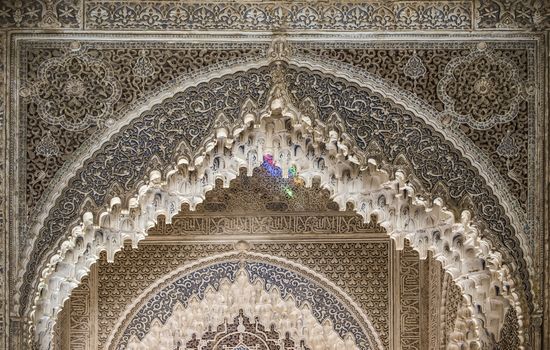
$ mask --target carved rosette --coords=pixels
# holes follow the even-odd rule
[[[480,43],[476,49],[466,56],[453,59],[446,67],[444,76],[438,84],[437,89],[438,97],[444,104],[445,108],[444,115],[450,116],[457,123],[466,124],[475,129],[483,130],[490,129],[499,124],[511,122],[518,114],[520,102],[524,99],[523,86],[516,68],[512,61],[487,48],[486,43]]]
[[[120,87],[109,64],[100,59],[91,56],[77,45],[77,47],[60,57],[55,57],[45,61],[40,67],[37,81],[29,82],[28,87],[23,89],[23,95],[29,94],[32,99],[37,105],[38,114],[45,121],[71,131],[78,131],[83,130],[93,125],[107,125],[112,121],[110,117],[114,105],[120,97],[121,93]]]

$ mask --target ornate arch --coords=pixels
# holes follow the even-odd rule
[[[141,294],[123,313],[110,335],[107,343],[109,349],[127,348],[131,342],[139,344],[147,339],[154,327],[160,332],[172,330],[182,321],[176,321],[178,309],[185,312],[186,323],[197,324],[196,335],[200,338],[208,328],[243,316],[267,328],[273,323],[281,336],[288,333],[296,344],[315,345],[316,341],[328,341],[338,348],[361,349],[382,349],[382,345],[366,314],[347,295],[331,282],[308,268],[286,260],[258,253],[246,252],[248,243],[238,242],[236,251],[215,256],[182,267],[160,279]],[[277,322],[269,315],[275,312],[285,313],[287,322]],[[311,332],[298,334],[296,327],[300,324]],[[181,337],[191,339],[190,333]],[[205,308],[217,311],[204,312]]]
[[[110,161],[109,149],[133,152],[131,134],[136,130],[145,146],[137,143],[133,146],[147,150],[152,146],[147,123],[153,123],[165,142],[170,142],[170,132],[181,132],[182,147],[174,147],[174,152],[167,154],[158,146],[164,157],[153,157],[148,182],[132,197],[113,197],[108,209],[83,215],[83,224],[74,228],[71,235],[45,269],[35,296],[33,310],[35,331],[41,343],[48,342],[51,328],[63,302],[96,260],[101,251],[106,250],[108,258],[112,259],[125,240],[130,239],[135,246],[155,223],[158,215],[165,215],[168,223],[184,202],[192,208],[203,200],[205,194],[219,177],[227,185],[243,167],[250,171],[261,163],[261,156],[267,153],[275,157],[284,175],[293,166],[309,186],[314,178],[320,178],[323,186],[331,191],[333,199],[343,209],[349,202],[368,221],[375,217],[395,241],[398,249],[402,249],[407,238],[424,259],[430,249],[461,288],[474,311],[470,316],[475,327],[468,337],[456,340],[462,342],[484,342],[484,328],[498,336],[503,317],[500,311],[511,305],[521,311],[521,294],[517,293],[512,276],[515,266],[504,264],[503,255],[495,250],[490,242],[481,237],[479,227],[473,224],[468,212],[464,212],[460,220],[455,220],[455,214],[444,206],[442,199],[426,200],[418,197],[417,188],[431,179],[414,179],[406,166],[388,163],[388,158],[396,159],[407,154],[400,150],[391,158],[391,146],[365,138],[369,132],[375,137],[385,130],[366,121],[382,122],[392,119],[404,128],[409,124],[411,143],[426,142],[428,147],[439,147],[445,157],[456,162],[454,169],[474,178],[469,179],[472,186],[483,186],[472,170],[461,169],[467,165],[457,153],[427,126],[376,94],[368,95],[360,88],[309,70],[280,63],[217,80],[202,89],[215,91],[237,81],[240,87],[256,88],[245,97],[224,100],[211,119],[209,113],[214,111],[216,100],[207,96],[214,105],[211,109],[200,108],[196,113],[203,115],[205,129],[198,129],[203,139],[197,138],[197,132],[174,125],[174,111],[186,103],[192,106],[194,96],[209,92],[193,88],[157,106],[115,136],[87,167],[88,171],[102,171],[98,164]],[[301,85],[305,91],[316,88],[326,95],[298,95],[296,86],[310,76],[310,85]],[[81,174],[71,186],[89,185]],[[102,203],[108,194],[92,193],[97,203]],[[327,105],[327,95],[342,98]],[[130,191],[132,184],[122,183],[123,191]],[[178,153],[181,149],[196,150],[192,154]],[[354,99],[354,94],[361,94],[362,98]],[[426,140],[420,136],[426,131]],[[333,89],[341,89],[337,95]]]
[[[530,255],[529,241],[524,231],[524,224],[527,220],[515,196],[511,194],[501,174],[494,169],[491,161],[471,140],[447,125],[441,113],[415,95],[391,84],[377,76],[337,61],[321,60],[317,57],[295,53],[286,41],[277,38],[265,52],[263,57],[255,56],[231,60],[224,65],[216,65],[198,70],[192,74],[178,77],[161,89],[142,98],[120,112],[121,117],[108,119],[114,124],[102,130],[99,135],[88,140],[75,152],[71,160],[64,164],[29,216],[35,218],[30,228],[22,259],[20,273],[17,283],[17,290],[25,283],[23,274],[27,271],[28,260],[24,260],[35,250],[36,240],[63,192],[77,173],[81,172],[87,161],[93,158],[95,152],[100,151],[103,145],[120,132],[128,125],[155,106],[185,90],[226,76],[264,67],[276,61],[283,61],[295,66],[321,72],[330,76],[337,76],[347,82],[366,88],[371,93],[378,94],[390,100],[423,121],[441,135],[460,152],[461,157],[468,160],[478,176],[483,179],[492,193],[498,200],[498,205],[505,209],[499,215],[509,218],[507,226],[511,225],[512,234],[518,238],[526,265],[526,269],[533,277],[532,260]],[[473,54],[480,55],[488,46],[482,42],[480,51]],[[441,180],[436,186],[431,181],[430,187],[446,187]],[[499,230],[508,230],[500,225]],[[473,200],[472,196],[468,196],[468,200]],[[50,251],[48,255],[52,255],[54,251]]]

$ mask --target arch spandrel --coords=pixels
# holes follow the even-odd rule
[[[162,143],[170,145],[178,138],[187,138],[190,149],[197,149],[205,145],[200,136],[206,137],[218,130],[216,122],[223,118],[236,123],[242,115],[244,103],[252,100],[256,107],[265,105],[271,85],[270,74],[272,68],[267,66],[214,81],[219,90],[212,89],[212,85],[203,84],[178,94],[131,123],[118,134],[112,137],[78,175],[67,188],[47,222],[46,227],[53,228],[48,235],[40,235],[36,246],[44,246],[34,251],[44,258],[49,245],[45,241],[54,241],[64,233],[63,228],[69,229],[70,224],[78,219],[78,202],[83,203],[87,194],[100,205],[109,194],[107,186],[112,186],[112,182],[118,182],[121,188],[130,191],[146,176],[149,169],[142,165],[137,171],[130,159],[150,159],[154,166],[164,163],[173,162],[176,156],[171,149],[162,147]],[[525,262],[519,244],[497,200],[487,188],[481,186],[485,183],[470,166],[450,144],[443,142],[443,138],[412,115],[396,107],[390,102],[357,86],[346,86],[345,82],[300,68],[289,66],[285,68],[285,80],[288,87],[288,95],[297,100],[304,96],[293,95],[293,78],[300,75],[314,77],[331,89],[344,88],[344,95],[338,97],[362,96],[363,102],[358,102],[353,106],[345,104],[353,99],[338,102],[335,107],[323,103],[323,95],[311,89],[309,98],[315,102],[319,110],[318,117],[321,123],[334,122],[336,115],[340,125],[345,124],[351,129],[343,132],[351,135],[356,132],[353,142],[361,146],[361,140],[369,135],[385,129],[375,123],[383,123],[388,114],[397,120],[407,122],[415,132],[425,133],[428,147],[430,141],[441,150],[448,152],[446,161],[459,160],[451,169],[462,171],[465,177],[471,179],[470,186],[478,186],[488,202],[480,202],[496,212],[481,211],[491,219],[497,216],[499,220],[491,227],[493,231],[505,233],[504,243],[494,239],[495,246],[507,247],[506,251],[514,255],[522,281],[526,286],[528,301],[530,296]],[[218,106],[224,108],[224,113],[220,114],[214,98],[206,99],[211,105],[208,109],[201,103],[193,105],[194,100],[188,96],[199,96],[204,98],[205,94],[222,91],[223,87],[231,84],[227,82],[238,82],[240,93],[226,95],[230,100]],[[174,119],[167,119],[170,104],[181,112],[192,115],[193,112],[205,121],[201,128],[189,129],[183,124],[176,126]],[[413,152],[420,143],[413,142],[419,140],[418,136],[410,141],[411,148],[404,147],[403,152],[396,152],[390,148],[385,150],[387,159],[391,159],[402,153],[412,152],[412,161],[422,161],[425,155]],[[31,281],[38,266],[38,259],[29,265],[22,295],[23,306],[31,288]],[[428,172],[432,169],[428,166],[424,175],[414,174],[429,185],[435,177]],[[184,162],[193,164],[196,160],[190,154]],[[457,197],[464,192],[464,187],[458,187],[455,191]],[[365,94],[368,101],[375,104],[375,110],[365,104]],[[109,166],[118,170],[114,175],[105,170]],[[381,145],[387,140],[378,132]],[[245,89],[252,89],[256,93],[244,94]],[[252,79],[250,86],[241,82],[247,79]],[[260,81],[265,90],[255,89]],[[185,108],[177,105],[178,98],[180,103],[188,104]],[[380,113],[377,120],[372,113]],[[84,192],[82,188],[89,188],[89,193]],[[178,136],[171,139],[170,132]],[[162,180],[160,176],[152,182]],[[439,160],[433,160],[434,167]],[[121,150],[131,152],[126,155]],[[120,162],[121,166],[116,166],[115,162]],[[66,213],[60,208],[69,209]],[[312,89],[319,85],[310,85]],[[390,134],[396,130],[389,129]],[[56,216],[59,222],[55,224]]]

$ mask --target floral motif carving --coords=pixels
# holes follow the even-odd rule
[[[519,152],[519,149],[515,143],[514,139],[509,131],[502,140],[496,150],[499,155],[503,157],[509,158],[513,158],[517,156]]]
[[[47,132],[47,133],[36,146],[36,154],[39,155],[49,158],[53,156],[57,156],[59,153],[59,147],[56,142],[56,141],[52,136],[50,131]]]
[[[116,1],[95,0],[84,2],[87,29],[134,29],[221,30],[225,29],[242,30],[266,30],[289,29],[360,30],[417,29],[470,29],[472,24],[471,6],[469,1],[454,1],[450,3],[443,1],[401,1],[389,3],[382,1],[365,1],[347,3],[337,2],[285,1],[270,2],[260,1],[249,1],[245,5],[228,1],[183,3],[174,1]]]
[[[144,50],[142,50],[133,67],[133,72],[137,77],[144,78],[150,77],[154,75],[154,68],[147,54]]]
[[[544,29],[550,27],[550,6],[547,2],[539,0],[480,0],[478,3],[476,0],[477,10],[479,15],[478,20],[477,27],[485,29],[494,28],[517,29],[517,28]]]
[[[42,119],[51,124],[58,125],[70,131],[80,131],[92,125],[104,126],[110,124],[113,107],[121,95],[120,86],[109,64],[86,53],[86,49],[81,49],[77,46],[75,50],[69,51],[60,57],[54,57],[46,61],[40,66],[38,80],[33,82],[28,82],[28,88],[32,98],[38,106],[38,113]]]
[[[440,81],[437,89],[439,97],[445,106],[445,113],[451,117],[455,122],[466,124],[475,129],[490,129],[497,125],[510,122],[519,114],[519,104],[524,98],[523,84],[520,80],[517,70],[513,62],[504,57],[499,57],[484,43],[479,43],[477,49],[472,51],[468,56],[453,59],[445,69],[445,75]]]
[[[31,28],[35,27],[46,28],[77,28],[80,26],[82,13],[81,14],[82,0],[60,0],[56,1],[48,0],[3,0],[0,4],[0,28]]]
[[[412,56],[408,60],[403,69],[403,73],[407,76],[415,80],[421,78],[426,74],[427,70],[420,57],[418,56],[416,51],[414,51]]]

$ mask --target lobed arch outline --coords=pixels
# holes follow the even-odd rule
[[[498,338],[507,308],[515,307],[519,315],[523,315],[521,302],[512,277],[513,269],[480,233],[479,228],[473,224],[469,212],[464,211],[458,220],[439,198],[430,202],[419,197],[405,170],[386,167],[360,152],[345,132],[340,118],[335,112],[326,124],[316,120],[311,108],[298,108],[292,105],[283,85],[274,85],[266,106],[256,106],[248,99],[242,109],[242,123],[231,128],[223,123],[225,115],[219,115],[214,137],[206,146],[203,153],[193,160],[182,156],[168,171],[156,170],[151,172],[148,183],[142,186],[127,203],[118,198],[113,198],[108,208],[96,214],[84,213],[82,225],[76,226],[43,272],[38,289],[34,297],[29,326],[29,343],[33,342],[34,334],[42,348],[49,343],[52,329],[63,303],[96,261],[102,251],[106,251],[108,261],[113,261],[115,253],[122,248],[124,241],[130,240],[134,249],[138,242],[146,237],[148,229],[154,226],[159,215],[165,216],[167,224],[185,202],[192,210],[204,200],[205,193],[213,188],[216,179],[221,179],[225,187],[237,176],[241,168],[246,168],[250,176],[253,169],[261,164],[261,155],[268,153],[274,155],[284,175],[292,165],[296,167],[306,186],[311,186],[314,179],[319,179],[322,187],[330,191],[332,198],[344,211],[348,203],[352,203],[356,211],[368,222],[374,217],[394,241],[397,249],[403,249],[405,238],[424,260],[430,251],[459,286],[469,306],[462,315],[465,325],[461,334],[454,336],[449,348],[476,346],[491,342],[488,332]],[[310,100],[300,102],[303,107],[314,103]]]
[[[346,305],[354,318],[361,320],[363,330],[368,337],[370,348],[375,349],[384,349],[382,342],[373,326],[368,314],[342,289],[324,276],[306,266],[290,260],[268,254],[260,253],[251,251],[253,244],[243,241],[234,243],[235,250],[200,259],[183,265],[159,278],[143,291],[124,309],[114,326],[105,343],[107,349],[114,350],[119,343],[125,330],[141,308],[161,290],[175,281],[204,267],[229,261],[250,261],[259,262],[281,267],[313,281],[334,295]],[[261,283],[265,287],[265,280]],[[258,284],[256,280],[253,284]]]
[[[30,223],[26,242],[19,260],[14,291],[15,309],[17,313],[21,306],[25,309],[27,305],[19,305],[20,293],[29,260],[32,255],[35,240],[64,189],[74,175],[83,167],[86,160],[92,158],[94,153],[100,150],[101,146],[133,120],[163,101],[189,88],[216,78],[270,65],[277,61],[283,61],[298,67],[302,67],[325,74],[342,78],[361,87],[366,87],[390,100],[421,119],[432,127],[448,141],[476,168],[478,173],[485,181],[502,206],[519,241],[529,274],[530,289],[534,290],[537,285],[529,241],[524,229],[523,223],[527,222],[526,213],[522,211],[518,201],[510,192],[501,174],[496,170],[487,156],[476,147],[472,141],[453,128],[445,125],[441,121],[441,113],[413,94],[387,82],[375,75],[340,62],[322,61],[315,57],[294,53],[286,40],[282,38],[276,38],[271,42],[271,46],[264,56],[232,61],[223,65],[217,64],[177,78],[160,89],[141,99],[122,112],[122,117],[116,121],[114,125],[100,131],[100,134],[86,141],[62,167],[55,176],[30,215],[34,220]],[[62,241],[48,252],[46,259],[50,259]],[[48,262],[44,260],[39,265],[44,266]]]
[[[218,64],[198,71],[190,75],[182,76],[167,84],[129,110],[125,110],[123,115],[112,127],[102,130],[100,135],[87,141],[75,152],[75,156],[60,169],[43,195],[39,203],[29,217],[34,218],[29,228],[27,239],[21,256],[14,290],[15,310],[28,313],[28,305],[20,305],[21,291],[30,257],[33,256],[34,243],[56,202],[71,179],[92,155],[106,142],[132,120],[161,102],[188,88],[219,77],[266,66],[277,61],[284,61],[290,64],[344,79],[361,87],[366,87],[392,101],[404,109],[419,117],[441,134],[477,169],[477,173],[483,178],[504,209],[521,247],[529,275],[527,294],[531,294],[538,286],[528,240],[522,223],[527,221],[526,214],[521,210],[517,200],[510,192],[503,178],[493,167],[490,160],[468,138],[441,122],[441,113],[414,95],[395,86],[372,74],[338,62],[322,61],[317,58],[293,53],[285,40],[279,38],[274,40],[270,49],[266,52],[265,56],[242,60],[236,60],[223,65]],[[40,263],[41,268],[46,265],[62,243],[58,242]],[[36,278],[43,273],[37,270]],[[32,288],[36,289],[37,281]]]

